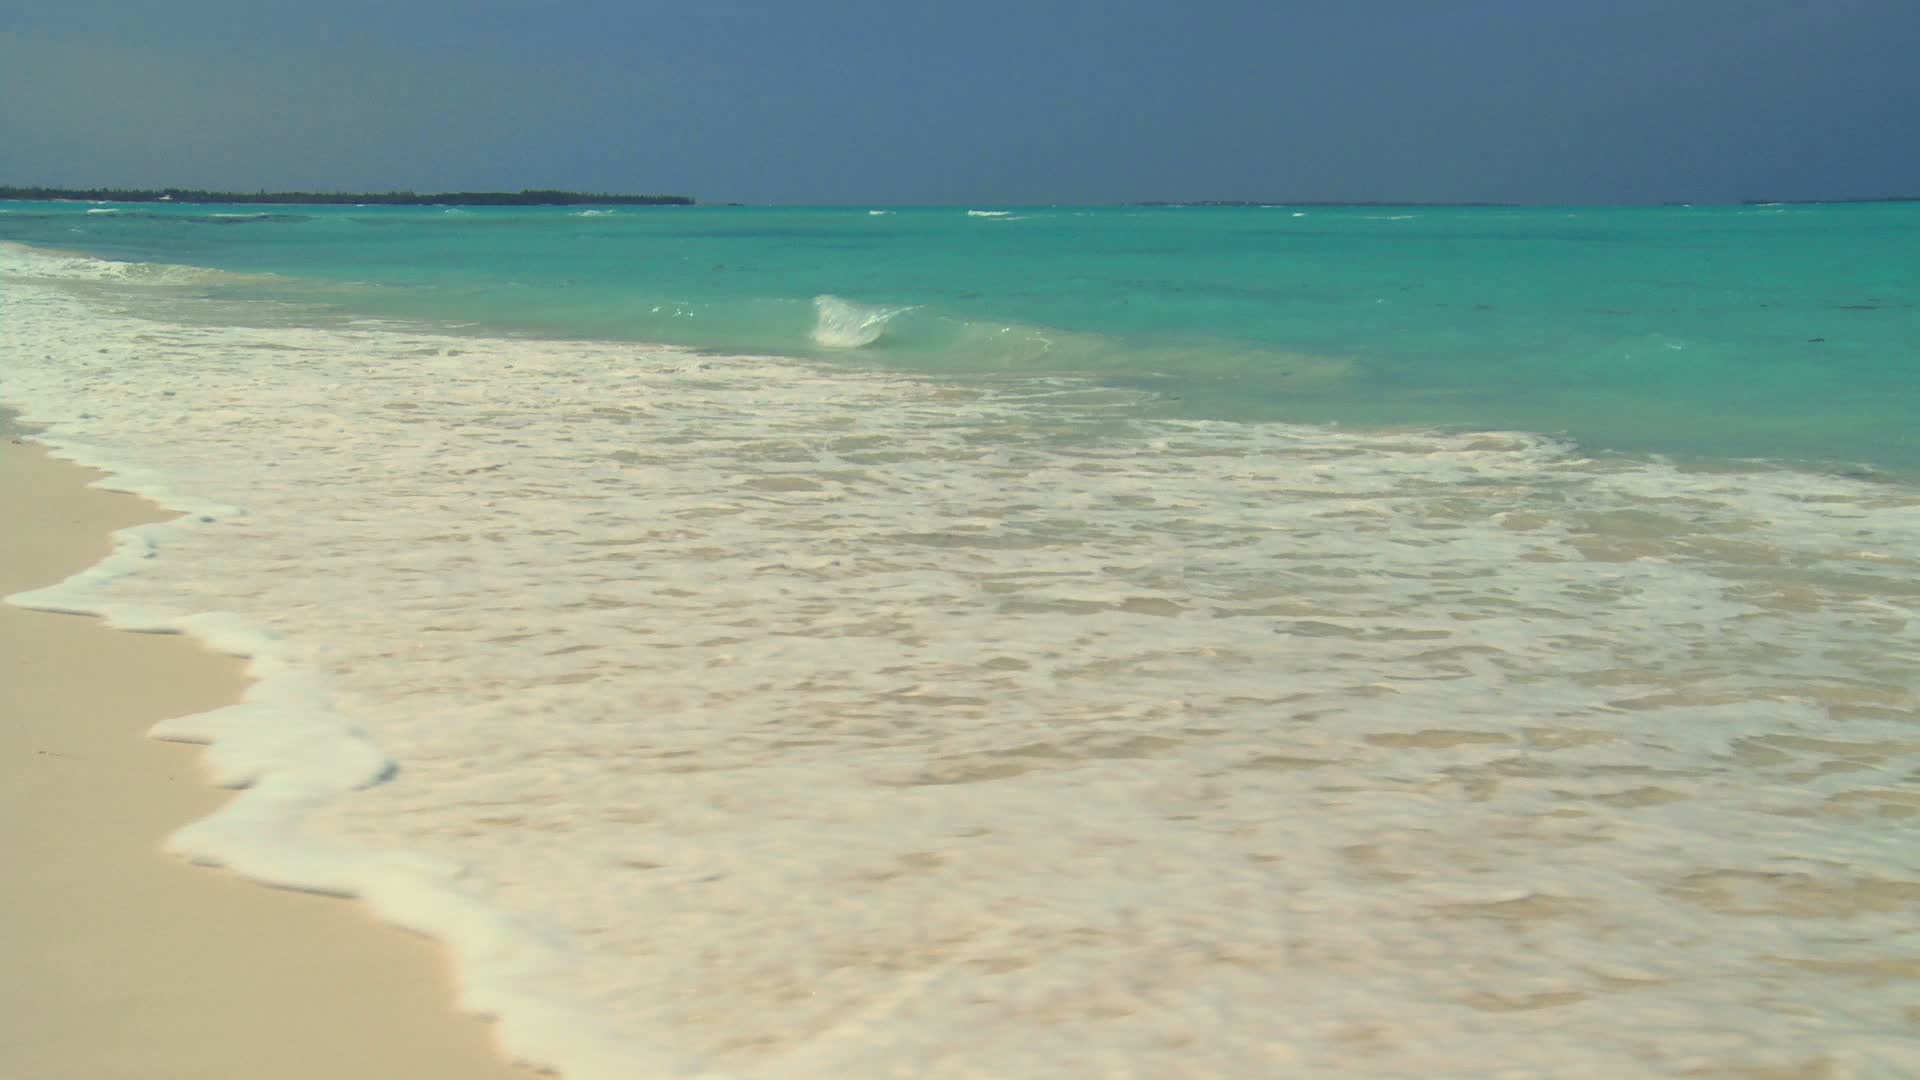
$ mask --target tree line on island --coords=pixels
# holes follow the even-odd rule
[[[695,199],[684,195],[584,193],[544,189],[527,189],[517,192],[467,192],[421,193],[398,191],[375,193],[295,192],[222,192],[174,188],[156,189],[78,189],[0,186],[0,199],[33,201],[168,202],[204,204],[521,206],[632,205],[694,205]]]

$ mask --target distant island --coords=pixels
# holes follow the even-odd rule
[[[529,189],[518,192],[453,192],[425,194],[406,191],[372,193],[256,192],[221,192],[172,188],[155,190],[109,189],[77,189],[0,186],[0,199],[40,201],[147,202],[171,202],[197,204],[521,206],[634,205],[695,205],[695,200],[689,196],[658,194],[630,195],[568,192],[557,190]]]

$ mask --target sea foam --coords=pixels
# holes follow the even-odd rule
[[[1916,827],[1906,783],[1920,762],[1912,727],[1920,636],[1920,497],[1907,487],[1780,470],[1702,472],[1582,453],[1532,434],[1361,431],[1147,417],[1139,397],[1081,378],[938,380],[770,358],[394,329],[189,325],[114,314],[45,274],[0,296],[1,398],[45,426],[50,444],[191,515],[129,532],[109,563],[26,599],[189,632],[251,658],[258,681],[241,706],[163,724],[161,735],[211,741],[215,776],[250,788],[172,841],[178,851],[285,884],[364,897],[380,915],[447,940],[459,960],[464,1005],[498,1016],[503,1044],[576,1080],[661,1076],[1530,1075],[1571,1077],[1815,1070],[1898,1077],[1916,1049],[1894,967],[1911,961]],[[137,290],[150,275],[105,268],[98,281]],[[0,253],[11,283],[32,255]]]

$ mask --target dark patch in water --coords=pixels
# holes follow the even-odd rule
[[[173,219],[187,221],[198,224],[233,225],[264,223],[294,223],[308,221],[309,217],[305,215],[276,213],[241,215],[197,215]],[[162,217],[165,215],[150,215],[154,217]]]

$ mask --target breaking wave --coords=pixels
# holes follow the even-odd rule
[[[811,337],[816,344],[832,348],[859,348],[873,344],[885,334],[888,322],[897,316],[913,309],[908,306],[881,306],[861,304],[832,295],[823,294],[813,298],[817,316]]]

